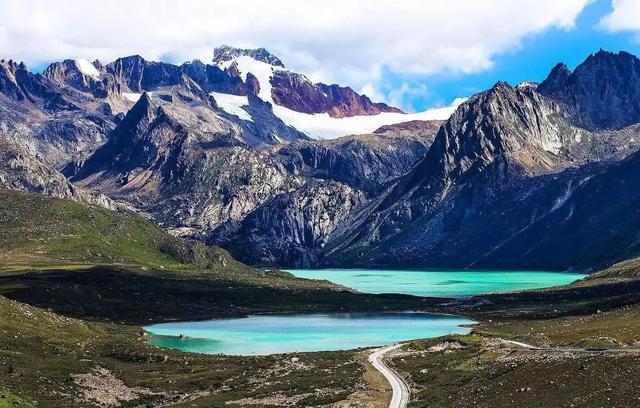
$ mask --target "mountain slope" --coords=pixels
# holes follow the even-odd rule
[[[309,180],[300,188],[288,193],[276,195],[248,214],[241,220],[228,221],[206,236],[207,242],[216,243],[226,248],[241,261],[256,265],[310,267],[317,265],[319,254],[333,232],[366,202],[365,194],[347,185],[333,181]]]
[[[480,267],[497,264],[507,267],[516,266],[523,263],[522,258],[527,258],[526,264],[533,268],[572,269],[598,269],[640,255],[640,215],[637,210],[640,206],[640,190],[636,178],[640,171],[640,153],[635,153],[627,159],[610,165],[603,170],[598,169],[587,175],[578,175],[571,178],[565,185],[564,194],[559,195],[545,215],[541,214],[522,231],[501,243],[499,246],[472,264]]]
[[[572,243],[561,241],[582,222],[588,224],[589,216],[603,222],[594,206],[571,221],[571,213],[558,210],[575,190],[598,196],[599,186],[586,180],[599,174],[601,167],[591,164],[621,159],[637,150],[637,127],[591,131],[572,124],[575,118],[563,102],[544,95],[529,85],[513,88],[500,82],[493,88],[467,101],[442,127],[425,158],[409,173],[350,220],[345,228],[328,241],[325,264],[387,265],[391,262],[419,266],[465,266],[537,268],[584,268],[602,266],[621,260],[620,255],[609,250],[604,252],[594,250],[589,239],[606,249],[612,244],[635,249],[633,237],[626,233],[605,232],[602,225],[594,227],[602,241],[593,238],[576,236]],[[614,202],[608,203],[603,199],[601,213],[611,211],[624,218]],[[633,207],[634,191],[627,191],[620,201]],[[633,112],[630,112],[626,123],[633,123]],[[621,185],[613,184],[611,188],[623,191]],[[554,251],[554,245],[567,251]],[[616,180],[616,176],[601,176]]]
[[[569,117],[576,123],[584,128],[593,130],[604,129],[618,129],[635,123],[640,122],[640,60],[633,55],[626,52],[614,53],[601,50],[591,55],[570,73],[564,64],[560,64],[553,69],[547,79],[540,84],[540,92],[562,103],[567,109]]]
[[[247,146],[234,136],[241,132],[233,123],[220,118],[205,106],[179,102],[166,103],[145,93],[117,127],[108,142],[86,161],[73,179],[78,185],[101,192],[155,215],[157,220],[169,228],[180,226],[199,229],[214,227],[229,219],[238,219],[272,196],[300,185],[300,180],[287,174],[283,166]]]
[[[277,147],[276,153],[290,172],[308,177],[334,180],[371,193],[377,192],[390,181],[407,173],[424,155],[433,141],[442,121],[414,121],[385,126],[368,135],[349,136],[325,141],[300,141]]]
[[[351,136],[328,141],[310,141],[290,143],[275,150],[275,158],[282,161],[286,169],[304,180],[304,185],[291,191],[276,195],[257,207],[243,218],[228,221],[203,236],[206,241],[227,248],[234,256],[250,264],[284,266],[308,267],[318,264],[325,245],[332,236],[387,185],[410,170],[428,148],[441,122],[412,122],[384,127],[370,135]]]

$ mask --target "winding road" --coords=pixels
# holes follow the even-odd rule
[[[401,347],[400,343],[375,349],[369,357],[369,361],[375,369],[382,373],[390,384],[392,389],[392,398],[388,408],[407,408],[410,393],[408,384],[394,371],[385,364],[384,360],[385,356]],[[566,348],[560,347],[554,348],[537,346],[521,342],[511,340],[499,339],[520,349],[553,352],[584,352],[599,353],[603,352],[612,353],[640,353],[640,349],[599,349],[577,348]]]
[[[409,400],[409,388],[406,382],[394,371],[385,364],[383,360],[387,354],[397,349],[402,345],[396,344],[376,349],[369,357],[369,361],[373,367],[383,374],[383,375],[391,385],[392,391],[392,398],[388,408],[403,408],[407,407]]]

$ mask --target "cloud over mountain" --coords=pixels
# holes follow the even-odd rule
[[[19,1],[0,0],[0,47],[6,55],[33,65],[72,56],[109,61],[126,54],[142,54],[145,58],[179,62],[194,58],[210,60],[213,47],[222,43],[249,47],[264,46],[276,52],[289,67],[306,73],[314,80],[345,83],[359,89],[367,84],[375,85],[387,74],[428,74],[442,72],[476,72],[490,68],[496,55],[518,48],[524,37],[552,28],[569,29],[589,0],[489,0],[481,2],[470,0],[450,2],[407,0],[374,3],[362,0],[345,1],[333,0],[312,3],[293,0],[244,0],[241,13],[237,3],[193,0],[178,3],[165,0],[109,1],[99,4],[78,0],[55,2],[36,0]]]
[[[640,31],[640,3],[635,0],[613,0],[611,13],[603,17],[600,22],[600,25],[607,30],[612,32],[623,31]]]

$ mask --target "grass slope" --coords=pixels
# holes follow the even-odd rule
[[[325,281],[300,279],[283,272],[265,272],[237,262],[225,250],[173,237],[140,217],[44,196],[4,190],[0,192],[0,271],[0,295],[58,312],[70,317],[135,324],[180,319],[203,319],[263,312],[380,310],[414,308],[424,305],[420,299],[408,296],[375,296],[355,293]]]
[[[358,294],[327,282],[299,279],[282,272],[264,272],[239,263],[223,250],[172,237],[140,217],[48,197],[0,190],[0,406],[12,406],[17,399],[24,406],[56,407],[115,406],[320,406],[333,404],[367,388],[363,355],[356,352],[335,352],[256,357],[207,356],[153,348],[138,325],[178,319],[202,319],[267,312],[378,310],[412,308],[422,305],[422,300],[407,296],[378,296]]]
[[[142,406],[196,406],[207,407],[276,406],[283,403],[317,406],[339,401],[362,387],[364,368],[355,352],[335,352],[259,357],[232,357],[199,355],[159,349],[149,346],[138,328],[112,324],[92,323],[66,317],[0,297],[0,397],[0,406],[8,406],[10,400],[19,399],[23,406],[31,406],[30,401],[37,401],[39,407]]]
[[[177,244],[177,240],[173,239],[143,218],[102,208],[85,206],[75,202],[38,195],[5,190],[0,190],[0,244],[2,261],[6,265],[71,264],[116,263],[132,263],[170,267],[180,267],[182,262],[169,252],[172,246]]]

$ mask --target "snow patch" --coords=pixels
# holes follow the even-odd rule
[[[382,126],[415,120],[447,120],[457,108],[467,98],[456,98],[450,106],[432,109],[421,112],[408,114],[388,112],[384,112],[376,115],[367,115],[337,118],[330,117],[328,113],[311,114],[300,112],[275,104],[272,98],[272,88],[271,79],[276,71],[290,71],[285,68],[275,66],[259,61],[247,56],[242,56],[224,62],[217,65],[222,69],[227,69],[235,63],[242,79],[245,83],[248,72],[256,77],[260,85],[258,97],[272,105],[274,114],[286,124],[293,127],[311,137],[318,139],[330,139],[348,135],[370,133]],[[226,109],[244,112],[240,107],[248,104],[246,98],[233,95],[215,93],[214,97],[225,111],[232,113]],[[227,108],[218,100],[224,95],[229,98]],[[240,114],[234,112],[234,114],[244,119]],[[245,98],[241,100],[233,98]]]
[[[462,101],[462,99],[447,107],[428,110],[423,112],[408,114],[385,112],[374,115],[337,118],[331,117],[328,113],[310,114],[295,111],[282,106],[273,104],[273,113],[288,125],[293,127],[313,138],[322,139],[331,139],[347,135],[371,133],[382,126],[415,120],[447,120]]]
[[[95,78],[99,78],[100,73],[94,65],[89,60],[85,59],[75,59],[75,63],[80,72],[86,76]]]
[[[559,153],[562,146],[562,144],[559,139],[550,139],[548,140],[542,140],[542,148],[546,151],[556,155]]]
[[[228,113],[236,116],[243,120],[254,121],[250,115],[243,107],[249,105],[248,99],[246,96],[242,96],[220,93],[215,92],[211,92],[210,95],[213,96],[216,102],[221,109]]]
[[[582,132],[579,130],[578,130],[575,135],[574,139],[576,143],[580,143],[582,139]]]
[[[274,105],[271,93],[272,88],[271,79],[275,71],[279,70],[286,71],[286,68],[278,67],[259,61],[247,56],[241,56],[239,57],[219,64],[220,69],[226,69],[235,63],[243,81],[246,82],[247,74],[250,73],[256,77],[260,85],[260,90],[258,96],[264,101],[272,103]]]
[[[516,87],[518,89],[526,89],[530,88],[533,89],[537,89],[538,85],[537,83],[529,81],[522,81],[524,82],[520,82]]]
[[[129,93],[123,92],[122,95],[125,99],[134,103],[138,101],[142,95],[141,93]]]

